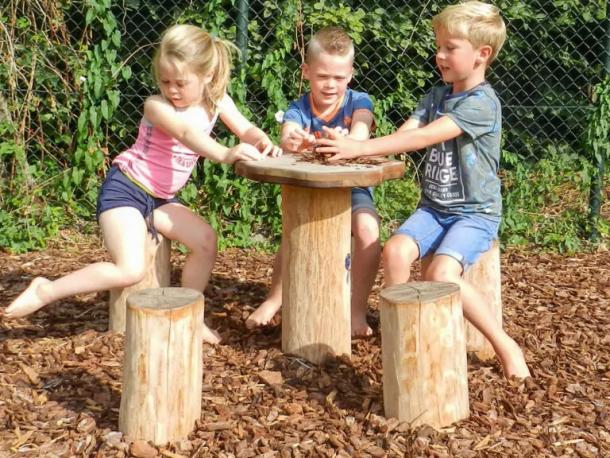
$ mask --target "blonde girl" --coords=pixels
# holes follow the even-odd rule
[[[209,279],[217,252],[216,234],[209,224],[178,201],[174,195],[185,185],[200,156],[217,162],[232,163],[239,160],[258,160],[267,155],[275,156],[281,153],[265,133],[251,123],[242,115],[226,92],[229,81],[231,59],[235,47],[231,43],[214,37],[197,27],[189,25],[175,25],[164,33],[153,61],[153,69],[161,93],[150,97],[144,102],[144,112],[135,144],[115,158],[98,197],[97,215],[104,240],[112,261],[94,263],[53,281],[40,277],[34,279],[26,290],[7,307],[4,316],[12,318],[25,316],[52,302],[72,295],[125,287],[135,284],[143,278],[145,268],[144,247],[148,230],[154,235],[158,232],[167,238],[184,244],[189,250],[182,272],[181,286],[203,291]],[[218,117],[242,142],[231,148],[224,147],[209,136]],[[219,334],[205,327],[205,340],[212,343],[220,342]]]

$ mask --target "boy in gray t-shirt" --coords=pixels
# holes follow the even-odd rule
[[[358,141],[337,135],[327,129],[328,138],[318,140],[318,152],[336,153],[332,160],[348,159],[363,156],[378,156],[427,149],[422,187],[422,197],[417,209],[386,243],[382,254],[386,286],[407,282],[409,278],[411,263],[433,252],[434,257],[424,275],[425,280],[454,282],[460,286],[464,315],[489,340],[502,364],[506,376],[529,377],[530,373],[519,345],[504,331],[475,287],[465,282],[461,275],[481,254],[489,249],[497,234],[501,213],[500,181],[497,175],[500,155],[501,111],[499,100],[491,87],[485,80],[486,68],[495,59],[505,40],[507,30],[496,6],[476,1],[470,1],[447,7],[432,20],[437,45],[436,62],[446,86],[432,89],[419,104],[412,116],[393,134],[380,138]]]
[[[452,93],[452,86],[433,88],[420,102],[411,118],[423,125],[428,125],[444,116],[448,117],[462,130],[463,134],[438,144],[428,146],[422,182],[422,197],[419,207],[429,207],[442,212],[459,213],[478,213],[496,221],[501,217],[501,189],[500,180],[497,174],[500,156],[501,128],[501,110],[500,103],[494,91],[488,83],[482,82],[478,86],[460,93]]]

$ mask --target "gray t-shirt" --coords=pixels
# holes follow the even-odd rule
[[[430,207],[437,210],[450,213],[477,213],[495,220],[501,216],[502,208],[500,179],[497,174],[499,168],[501,133],[501,105],[496,93],[488,83],[485,82],[468,91],[451,95],[451,86],[433,88],[421,101],[411,117],[427,124],[443,116],[448,116],[462,129],[463,134],[449,141],[427,147],[422,184],[422,196],[418,207]]]

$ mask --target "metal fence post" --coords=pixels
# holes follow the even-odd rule
[[[605,170],[605,159],[602,154],[597,160],[596,169],[591,185],[589,208],[590,208],[590,218],[591,226],[590,239],[593,243],[599,239],[598,220],[600,216],[602,196],[601,197]],[[606,44],[605,49],[605,59],[604,59],[606,75],[610,76],[610,18],[608,18],[606,26],[606,35],[605,40]],[[608,2],[607,11],[610,9],[610,2]]]
[[[240,68],[244,68],[247,64],[248,28],[248,22],[249,4],[248,0],[238,0],[237,33],[237,45],[241,52]]]

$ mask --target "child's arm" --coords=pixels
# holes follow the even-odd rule
[[[260,160],[262,157],[258,150],[250,145],[241,144],[229,149],[214,140],[208,135],[202,133],[200,129],[178,117],[173,106],[160,96],[152,96],[147,99],[144,105],[144,116],[153,125],[161,129],[181,143],[202,156],[217,162],[233,163],[238,160]]]
[[[369,139],[371,129],[373,122],[373,116],[372,112],[366,109],[359,109],[353,112],[351,127],[349,132],[348,137],[357,140],[365,140]]]
[[[249,121],[239,110],[231,98],[227,96],[223,99],[220,109],[220,117],[225,125],[243,142],[248,143],[255,146],[263,155],[267,155],[275,157],[281,155],[281,149],[274,144],[268,136],[264,132]]]
[[[424,123],[422,121],[415,118],[410,118],[402,124],[397,130],[397,132],[423,127]]]
[[[362,156],[384,156],[414,151],[455,138],[463,133],[462,129],[448,116],[444,116],[422,127],[409,127],[417,125],[409,120],[395,132],[387,136],[361,141],[338,135],[331,129],[324,128],[329,138],[318,139],[318,151],[324,153],[332,153],[336,154],[328,161],[354,158]]]

